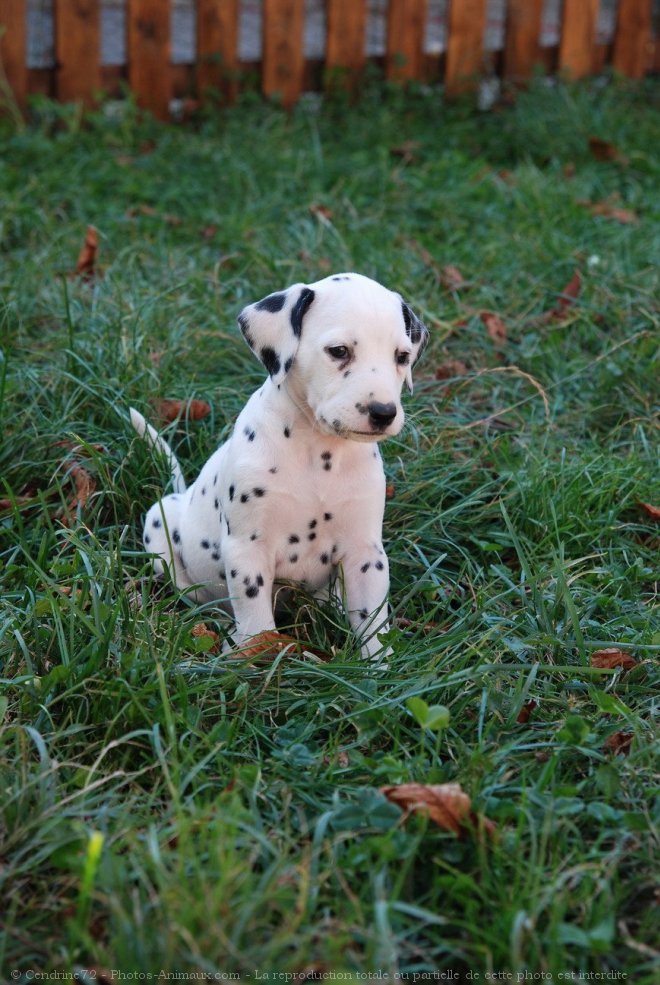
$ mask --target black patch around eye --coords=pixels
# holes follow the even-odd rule
[[[293,332],[296,337],[300,337],[302,330],[302,321],[305,314],[314,299],[315,295],[314,291],[309,288],[303,288],[298,299],[292,309],[290,319]]]
[[[271,376],[276,375],[279,371],[281,367],[280,359],[275,350],[265,345],[260,351],[260,357],[266,369]]]
[[[272,313],[277,313],[283,309],[286,299],[286,293],[282,292],[277,292],[269,295],[257,302],[254,306],[256,310],[265,311]]]

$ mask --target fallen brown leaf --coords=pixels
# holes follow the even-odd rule
[[[582,278],[580,273],[577,269],[570,280],[561,291],[560,296],[554,308],[542,314],[537,320],[540,323],[545,323],[550,321],[559,320],[563,317],[566,311],[575,301],[580,293],[582,285]]]
[[[31,501],[34,497],[27,495],[17,495],[14,500],[7,498],[0,499],[0,511],[12,509],[15,503],[19,507]]]
[[[590,660],[591,666],[596,668],[613,669],[619,667],[628,670],[638,666],[638,662],[629,654],[615,647],[611,647],[592,652]]]
[[[523,724],[527,723],[535,709],[538,707],[538,702],[532,699],[523,705],[516,719],[517,723]]]
[[[159,398],[152,401],[155,413],[163,422],[170,423],[181,417],[185,417],[194,421],[205,419],[211,412],[211,407],[207,402],[195,399],[187,400],[182,400],[163,398]]]
[[[333,213],[330,208],[321,203],[312,203],[309,207],[309,211],[323,222],[331,222],[333,218]]]
[[[486,329],[489,336],[494,342],[499,344],[507,341],[507,330],[504,322],[500,316],[493,312],[487,311],[482,311],[479,316]]]
[[[462,274],[458,268],[451,264],[443,266],[440,270],[440,281],[442,286],[447,290],[456,291],[466,286],[466,282]]]
[[[206,240],[210,240],[214,238],[218,231],[217,226],[213,225],[209,225],[202,230],[202,238]]]
[[[79,276],[85,281],[92,281],[96,275],[96,264],[98,249],[98,234],[96,228],[90,225],[87,228],[84,242],[79,254],[75,270],[75,275]]]
[[[84,467],[77,463],[74,463],[69,470],[69,475],[73,478],[76,491],[62,511],[62,522],[67,526],[73,522],[73,519],[78,509],[83,510],[89,499],[96,489],[96,481]]]
[[[386,494],[386,499],[390,499],[394,498],[396,490],[394,484],[391,483],[386,485],[385,496]]]
[[[211,640],[213,644],[208,650],[207,652],[213,654],[219,653],[221,649],[221,638],[218,633],[210,629],[203,623],[198,623],[193,626],[191,633],[194,638],[207,638]]]
[[[604,745],[605,750],[613,754],[628,755],[634,737],[632,733],[627,733],[619,731],[609,736]]]
[[[143,203],[136,206],[129,207],[126,214],[130,217],[141,215],[152,217],[157,215],[157,211],[155,207]]]
[[[614,144],[609,141],[596,137],[589,137],[588,140],[590,150],[593,158],[599,161],[606,161],[610,160],[625,164],[627,163],[627,159],[618,149]]]
[[[639,505],[642,510],[655,521],[660,521],[660,508],[644,502],[639,501]]]
[[[394,146],[390,148],[390,156],[402,159],[405,164],[414,163],[418,160],[417,152],[421,146],[419,141],[411,140],[407,140],[398,145]]]
[[[436,368],[435,375],[435,380],[444,380],[467,375],[468,371],[467,366],[460,360],[449,360]]]
[[[633,224],[638,222],[638,215],[632,210],[620,207],[610,201],[606,200],[601,202],[592,203],[588,206],[593,215],[602,216],[619,222],[623,224]]]
[[[494,835],[496,828],[495,824],[486,817],[477,815],[472,811],[470,798],[462,789],[459,784],[428,785],[415,783],[403,784],[383,787],[379,789],[388,800],[401,808],[407,814],[417,811],[427,812],[433,821],[443,830],[452,832],[460,837],[481,824],[488,835]]]

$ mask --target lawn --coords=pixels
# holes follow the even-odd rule
[[[653,725],[660,629],[654,604],[660,498],[657,443],[658,84],[609,80],[568,87],[541,82],[488,115],[444,104],[438,91],[397,92],[372,83],[357,106],[307,99],[289,116],[251,96],[230,111],[210,112],[177,127],[140,119],[128,102],[81,120],[74,111],[40,101],[30,127],[0,131],[0,694],[0,964],[3,981],[78,972],[83,980],[276,980],[276,974],[341,979],[572,981],[652,981],[658,954],[655,867],[659,813]],[[382,445],[388,482],[385,540],[392,568],[393,657],[386,671],[361,662],[342,614],[299,593],[285,628],[312,651],[249,660],[218,653],[211,633],[226,634],[227,618],[154,583],[141,544],[141,518],[166,483],[166,468],[129,428],[129,404],[154,419],[156,398],[206,400],[212,412],[198,421],[184,414],[165,430],[191,479],[265,374],[236,330],[243,305],[290,284],[349,269],[369,274],[402,293],[432,332],[401,435]],[[405,814],[379,788],[408,783],[461,785],[477,818],[457,837],[420,810]],[[73,275],[88,224],[98,229],[94,277]]]

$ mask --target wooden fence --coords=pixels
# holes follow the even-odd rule
[[[195,0],[196,50],[194,65],[171,64],[171,0],[125,0],[126,57],[124,66],[101,65],[101,0],[53,0],[54,65],[44,68],[27,67],[28,0],[0,0],[0,64],[19,107],[23,108],[30,92],[41,92],[62,101],[78,101],[90,106],[100,91],[115,93],[121,80],[127,81],[139,105],[166,119],[173,97],[200,99],[211,86],[230,98],[237,92],[243,68],[257,69],[263,93],[291,106],[306,89],[321,87],[329,78],[357,86],[367,59],[365,40],[369,0],[325,0],[324,57],[313,64],[304,58],[303,36],[306,0],[262,0],[262,61],[249,65],[239,61],[238,38],[241,0]],[[446,0],[446,47],[441,54],[429,54],[424,47],[428,0],[388,0],[386,7],[386,38],[382,66],[390,80],[443,80],[449,95],[461,93],[486,71],[516,82],[528,79],[537,64],[577,79],[609,65],[635,79],[660,68],[659,45],[652,37],[652,0],[618,0],[614,36],[606,45],[596,41],[599,0],[562,0],[558,45],[542,48],[539,41],[544,0],[506,0],[504,43],[501,52],[484,51],[484,31],[488,0]]]

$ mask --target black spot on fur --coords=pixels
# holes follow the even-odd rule
[[[375,564],[375,568],[378,570],[383,570],[384,566],[383,562],[378,560]]]
[[[298,560],[298,555],[296,554],[294,554],[289,557],[290,564],[291,563],[296,563]]]
[[[211,555],[212,559],[216,561],[220,560],[220,554],[218,551],[214,551]]]
[[[153,524],[152,524],[154,528],[160,528],[161,526],[161,520],[157,518],[153,520]]]
[[[290,358],[287,358],[284,364],[284,369],[285,373],[288,373],[293,363],[293,357],[288,357]]]
[[[333,282],[334,281],[346,281],[351,279],[348,275],[336,275],[332,277]]]
[[[246,590],[246,596],[250,598],[256,597],[259,593],[259,587],[256,585],[250,585]]]
[[[328,564],[330,559],[328,554],[326,553],[322,553],[320,557],[320,560],[323,565]]]
[[[315,540],[316,538],[316,534],[317,533],[313,532],[308,535],[308,540],[311,541]]]
[[[289,538],[289,542],[290,544],[299,543],[300,539],[298,535],[292,534],[291,534]]]
[[[289,438],[291,434],[290,428],[286,425],[283,432],[285,437]]]
[[[328,451],[326,451],[321,454],[321,458],[324,460],[330,460],[332,457],[332,453]]]
[[[265,367],[270,375],[273,376],[277,374],[281,367],[280,358],[273,348],[265,345],[260,351],[260,357]]]
[[[254,495],[259,498],[263,497],[265,494],[265,489],[258,487],[254,487],[253,490]]]
[[[264,584],[264,580],[262,575],[257,573],[256,582],[258,586],[263,586]]]
[[[256,432],[248,427],[245,427],[244,432],[249,442],[253,442],[256,436]]]
[[[214,500],[214,508],[217,510],[219,510],[220,506],[218,498],[216,497]]]
[[[175,529],[172,534],[172,539],[175,544],[179,544],[181,540],[180,534],[179,534],[178,530]]]
[[[145,544],[149,544],[150,542],[150,537],[147,535],[145,535],[144,540]]]
[[[245,493],[242,493],[240,497],[240,502],[243,503],[247,503],[249,500],[249,494]]]
[[[215,486],[216,486],[218,478],[218,477],[217,473],[214,477],[213,484]]]
[[[298,299],[292,309],[290,319],[293,332],[296,337],[300,337],[302,329],[302,321],[305,314],[314,299],[315,295],[314,291],[309,288],[303,288]]]
[[[324,514],[324,519],[326,522],[331,521],[333,517],[331,513],[327,512],[325,513]]]
[[[230,501],[234,501],[233,500],[235,489],[234,485],[230,485],[229,490],[229,497]]]
[[[210,549],[210,542],[205,539],[200,542],[200,546],[204,549],[206,550]]]
[[[264,310],[274,314],[281,311],[284,306],[286,299],[286,294],[283,292],[277,292],[269,295],[257,302],[255,305],[255,310]]]
[[[368,616],[368,611],[365,609],[361,609],[359,613],[359,614],[362,619],[366,619]]]
[[[370,564],[371,563],[367,562],[361,566],[361,572],[364,573],[370,568]]]
[[[323,466],[324,470],[329,471],[331,470],[332,466],[330,461],[326,461]]]
[[[317,520],[313,519],[309,522],[309,526],[308,524],[310,530],[314,529],[317,525]]]
[[[275,466],[274,466],[270,468],[269,471],[271,474],[275,474],[278,472],[278,468]]]
[[[258,536],[256,532],[251,534],[250,539],[251,541],[255,541],[256,540]]]
[[[237,569],[231,569],[230,574],[230,575],[232,578],[236,578],[238,573]]]

